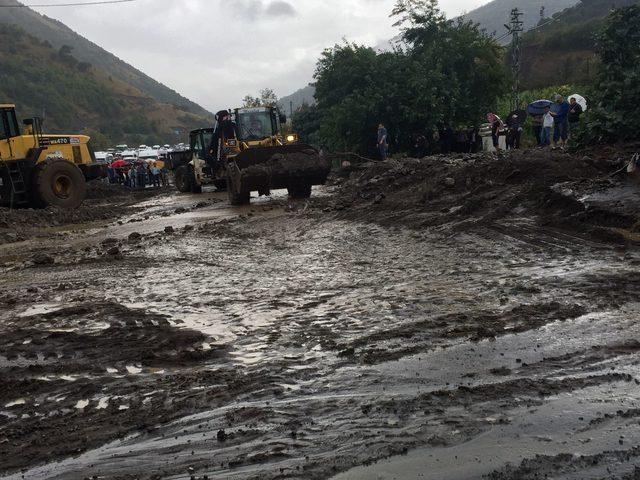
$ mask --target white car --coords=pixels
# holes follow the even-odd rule
[[[97,164],[108,165],[113,161],[114,157],[111,153],[107,152],[95,152],[95,161]]]

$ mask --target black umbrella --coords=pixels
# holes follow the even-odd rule
[[[533,115],[544,115],[546,107],[550,107],[555,103],[548,100],[542,99],[531,103],[527,106],[527,110],[528,114]]]

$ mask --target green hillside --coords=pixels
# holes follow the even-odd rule
[[[596,33],[602,28],[605,18],[612,8],[618,8],[640,3],[640,0],[582,0],[576,5],[554,15],[553,19],[523,36],[522,61],[522,84],[525,89],[543,88],[552,85],[576,84],[581,85],[588,85],[592,83],[597,72],[598,65],[596,55]]]
[[[195,103],[183,97],[173,90],[151,78],[75,32],[62,23],[32,10],[28,8],[0,8],[0,23],[17,26],[40,39],[49,43],[57,50],[66,45],[73,47],[73,56],[81,61],[90,63],[94,66],[103,70],[113,77],[133,86],[141,92],[161,103],[166,103],[178,106],[183,110],[202,115],[208,115],[207,111]],[[21,5],[17,0],[2,0],[2,5]]]
[[[579,0],[494,0],[464,15],[465,18],[479,24],[484,29],[490,34],[495,32],[498,37],[507,32],[503,24],[508,23],[511,10],[517,7],[523,14],[522,18],[525,30],[534,27],[539,22],[541,6],[545,8],[545,15],[550,16],[576,4]]]
[[[187,108],[160,102],[136,88],[75,57],[72,49],[65,47],[58,49],[17,27],[0,23],[0,103],[15,103],[21,118],[36,115],[45,117],[44,128],[50,133],[85,133],[92,136],[96,149],[118,142],[155,144],[182,140],[188,130],[209,121],[204,115],[187,112]]]

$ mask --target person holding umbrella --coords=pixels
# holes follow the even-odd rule
[[[547,112],[546,109],[554,103],[546,99],[542,99],[533,102],[528,105],[526,109],[526,113],[532,116],[532,122],[533,132],[539,147],[543,147],[546,145],[543,141],[544,128],[543,123],[544,116]]]

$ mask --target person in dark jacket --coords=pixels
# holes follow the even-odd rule
[[[533,133],[537,143],[538,148],[539,147],[543,146],[542,138],[543,128],[543,115],[532,115],[532,127]]]
[[[551,110],[551,114],[554,118],[554,124],[553,139],[554,147],[560,146],[560,148],[564,148],[568,137],[568,115],[570,108],[569,103],[565,100],[563,96],[559,94],[555,96],[555,102]]]
[[[507,134],[507,149],[519,149],[520,147],[522,134],[523,130],[523,126],[521,125],[519,116],[516,114],[514,114],[507,119],[507,125],[508,129]]]
[[[490,112],[487,116],[487,120],[491,125],[491,133],[493,145],[496,151],[501,151],[499,141],[500,132],[504,126],[502,120],[496,115]]]
[[[580,117],[583,112],[582,106],[577,102],[575,97],[571,97],[570,100],[568,119],[569,135],[578,127],[580,121]]]
[[[145,189],[146,185],[146,167],[144,163],[145,162],[140,162],[137,167],[136,170],[137,177],[136,182],[137,187],[140,189]]]

